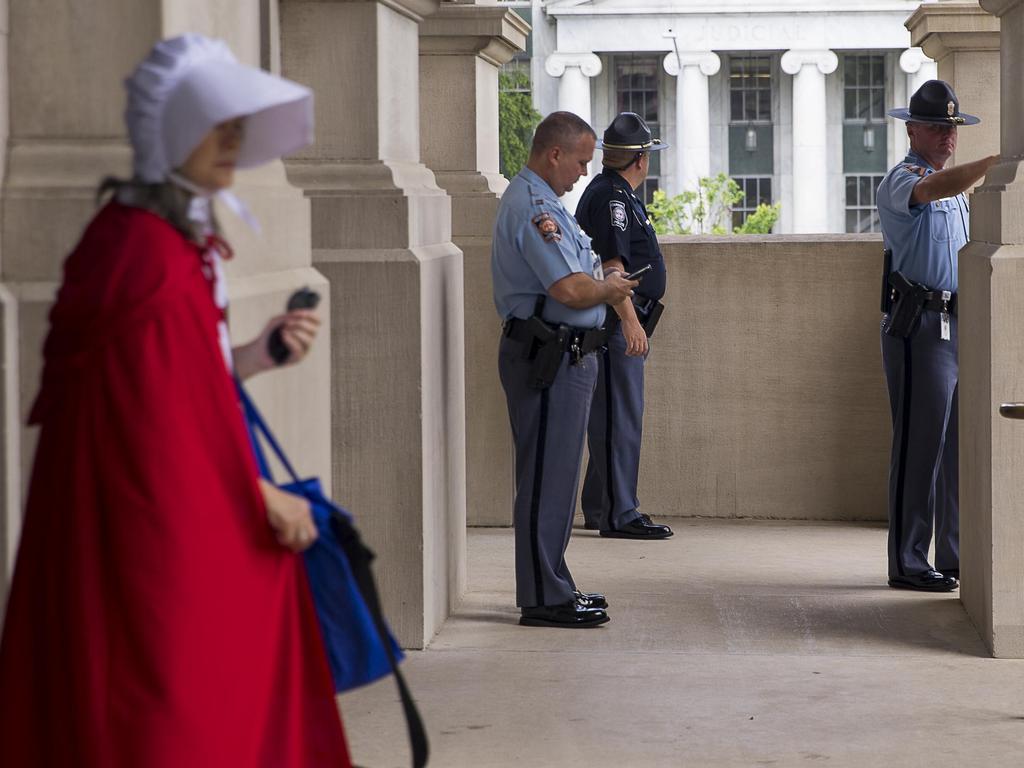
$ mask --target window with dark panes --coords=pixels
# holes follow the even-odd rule
[[[848,120],[876,120],[885,122],[885,58],[881,55],[860,55],[852,54],[845,56],[844,101],[844,117]]]
[[[771,58],[766,56],[731,56],[730,61],[730,123],[749,122],[771,122],[771,91],[772,87],[771,68]]]
[[[615,57],[615,88],[616,114],[626,111],[633,112],[641,116],[649,126],[653,137],[665,140],[661,135],[660,116],[660,98],[661,66],[658,57],[630,55]],[[652,152],[650,156],[649,175],[637,193],[646,202],[650,203],[654,191],[660,188],[661,152]]]
[[[846,184],[845,197],[846,206],[845,211],[846,220],[845,231],[849,233],[867,233],[880,231],[880,224],[876,206],[876,191],[884,175],[847,175],[845,179]]]
[[[843,167],[845,178],[845,231],[852,233],[878,232],[880,228],[875,203],[875,192],[884,174],[887,164],[886,96],[887,64],[885,55],[873,53],[853,53],[843,56],[842,65],[844,104],[843,137]]]
[[[772,205],[772,182],[771,177],[732,177],[738,183],[744,193],[743,199],[733,207],[732,216],[732,226],[736,228],[741,226],[749,215],[755,211],[759,204]]]
[[[733,208],[732,225],[739,228],[760,203],[772,205],[772,178],[774,171],[774,131],[772,112],[773,80],[773,60],[771,56],[734,54],[729,57],[729,97],[730,101],[729,144],[729,174],[742,188],[745,197]]]

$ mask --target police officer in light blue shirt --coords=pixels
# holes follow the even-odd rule
[[[579,591],[565,560],[575,507],[586,424],[597,376],[596,352],[605,343],[605,305],[628,301],[636,284],[617,273],[604,280],[600,260],[590,248],[590,241],[558,199],[585,173],[595,147],[595,133],[585,121],[570,112],[555,112],[542,121],[535,133],[527,166],[512,180],[502,197],[495,222],[492,252],[492,273],[495,305],[504,325],[499,351],[499,374],[506,396],[515,450],[516,485],[514,515],[517,604],[521,609],[520,623],[529,626],[590,627],[608,622],[604,595]]]
[[[959,587],[958,526],[958,373],[957,296],[958,252],[969,239],[969,210],[965,192],[982,177],[999,156],[993,156],[955,167],[944,167],[956,148],[958,126],[979,123],[979,118],[961,112],[953,89],[943,81],[929,80],[911,97],[909,108],[890,110],[889,115],[906,121],[911,150],[903,161],[889,171],[878,188],[876,200],[889,267],[883,289],[882,353],[891,406],[893,437],[889,476],[889,585],[895,588],[929,591],[951,591]],[[927,560],[934,529],[935,539],[935,568]]]

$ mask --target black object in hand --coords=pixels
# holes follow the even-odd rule
[[[642,280],[642,279],[646,272],[650,271],[652,268],[652,264],[648,264],[640,269],[634,272],[624,276],[624,279],[632,281],[633,280]]]
[[[268,353],[276,365],[282,365],[287,361],[290,355],[290,351],[283,341],[282,334],[282,326],[277,326],[268,337]],[[288,312],[299,309],[313,309],[319,304],[320,295],[309,288],[305,287],[292,294],[285,307]]]

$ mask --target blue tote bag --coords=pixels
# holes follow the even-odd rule
[[[365,545],[353,524],[351,514],[324,496],[318,478],[300,479],[241,383],[236,383],[260,473],[267,481],[274,482],[260,440],[265,440],[293,481],[278,487],[308,499],[320,537],[303,555],[313,599],[330,665],[336,691],[342,692],[368,683],[393,672],[405,718],[413,768],[425,768],[429,757],[429,744],[421,717],[398,665],[403,656],[384,620],[370,565],[375,556]]]
[[[353,527],[351,514],[324,496],[318,477],[300,479],[247,393],[239,386],[239,391],[260,473],[267,481],[274,482],[261,442],[264,439],[291,478],[291,482],[279,485],[281,489],[303,497],[309,501],[313,518],[319,535],[315,543],[303,553],[304,563],[330,665],[336,691],[340,693],[372,682],[392,672],[392,656],[396,662],[403,658],[401,650],[385,626],[387,645],[383,642],[371,611],[355,577],[342,540],[358,535]],[[370,560],[374,556],[366,549]]]

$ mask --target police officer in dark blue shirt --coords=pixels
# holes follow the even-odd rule
[[[906,121],[911,151],[883,178],[876,196],[884,244],[891,254],[891,268],[886,278],[881,344],[894,426],[889,478],[889,585],[895,588],[937,592],[951,591],[959,587],[958,524],[958,352],[957,319],[958,252],[969,240],[969,210],[965,193],[999,157],[992,156],[954,167],[945,167],[956,148],[958,126],[977,124],[979,118],[961,112],[953,89],[945,81],[929,80],[912,95],[908,108],[890,110],[889,115]],[[935,568],[928,558],[933,529],[935,533]]]
[[[613,305],[607,316],[608,343],[600,358],[598,380],[588,425],[589,460],[581,496],[586,528],[598,529],[603,537],[638,539],[663,539],[673,535],[669,526],[656,524],[640,511],[637,493],[644,401],[644,368],[649,349],[649,338],[660,315],[666,284],[666,269],[656,235],[644,204],[634,192],[647,177],[651,153],[667,147],[654,137],[641,116],[626,111],[615,117],[598,146],[603,152],[603,171],[590,182],[578,205],[575,218],[591,238],[594,251],[600,255],[605,273],[646,271],[631,300]]]

